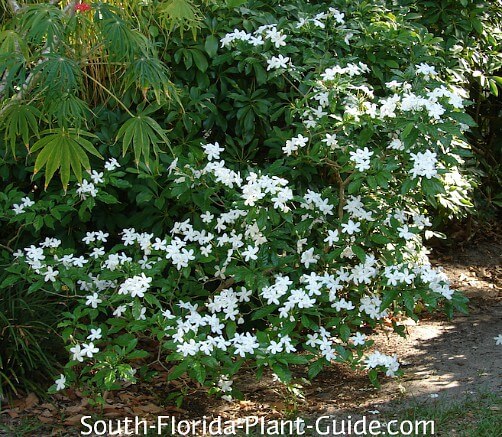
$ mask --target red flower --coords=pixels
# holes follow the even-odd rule
[[[91,6],[89,4],[85,3],[79,3],[75,5],[75,9],[76,11],[85,12],[90,10],[91,8]]]

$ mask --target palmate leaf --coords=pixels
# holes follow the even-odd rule
[[[21,34],[26,35],[27,41],[39,44],[43,41],[47,47],[51,47],[63,38],[64,30],[64,26],[63,22],[65,15],[59,7],[48,4],[35,4],[24,7],[21,11],[20,18],[21,30]]]
[[[169,146],[169,141],[162,127],[153,119],[144,114],[140,114],[129,119],[122,125],[117,134],[117,141],[122,137],[123,155],[132,146],[137,165],[143,155],[145,164],[149,167],[150,157],[151,150],[157,155],[157,145],[162,142]]]
[[[84,125],[86,121],[92,113],[92,112],[87,103],[74,94],[66,93],[55,99],[47,99],[45,103],[44,108],[49,123],[56,121],[60,127],[80,127]]]
[[[21,53],[24,58],[29,58],[30,52],[28,46],[20,34],[13,30],[4,30],[0,32],[0,53],[5,54],[12,55],[17,52]]]
[[[182,36],[184,30],[191,30],[195,39],[197,30],[200,26],[200,23],[202,18],[200,12],[191,0],[166,0],[159,4],[157,11],[161,21],[165,28],[169,28],[171,32],[177,25],[179,28]]]
[[[41,88],[47,89],[49,94],[60,95],[69,92],[75,92],[81,85],[82,79],[82,75],[80,67],[76,61],[56,53],[50,53],[45,55],[43,60],[33,69],[33,75],[37,76],[41,83]]]
[[[21,138],[25,146],[29,149],[29,143],[30,139],[33,135],[39,137],[39,132],[38,125],[41,117],[41,113],[35,106],[18,101],[14,101],[10,103],[9,102],[2,112],[2,124],[5,131],[4,133],[6,143],[10,143],[11,150],[13,155],[16,156],[16,148],[19,137]]]
[[[154,93],[158,104],[161,104],[169,94],[169,88],[173,88],[173,84],[169,81],[168,75],[169,77],[168,71],[164,64],[156,57],[149,57],[143,56],[136,60],[129,65],[126,72],[126,78],[124,82],[124,86],[126,90],[132,86],[136,86],[144,93],[151,89]]]
[[[83,137],[97,138],[96,136],[88,132],[80,130],[59,128],[51,131],[42,132],[47,134],[35,143],[31,150],[32,153],[39,152],[35,162],[34,173],[38,173],[45,165],[45,187],[46,189],[55,173],[59,168],[62,185],[66,191],[72,171],[80,182],[82,179],[82,167],[86,170],[90,171],[90,165],[87,153],[94,155],[102,159],[102,157],[89,140]]]
[[[121,10],[107,3],[98,3],[93,6],[94,14],[93,21],[97,26],[102,36],[107,52],[110,56],[110,60],[118,60],[131,59],[135,57],[148,52],[149,43],[145,36],[140,32],[132,28],[129,22],[121,18]]]

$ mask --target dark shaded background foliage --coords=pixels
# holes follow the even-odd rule
[[[123,175],[108,186],[105,194],[76,203],[64,200],[59,184],[54,181],[44,191],[43,174],[33,175],[34,159],[20,141],[14,158],[8,150],[0,159],[1,190],[0,195],[0,282],[2,297],[0,301],[0,396],[15,389],[32,390],[41,380],[39,376],[53,375],[57,360],[58,341],[53,330],[59,313],[65,309],[61,296],[48,299],[42,292],[31,291],[21,284],[10,284],[3,269],[10,264],[12,252],[46,236],[55,236],[70,245],[88,230],[102,229],[112,233],[126,226],[161,234],[174,222],[170,209],[171,195],[155,180],[159,170],[170,164],[172,157],[162,145],[157,160],[151,163],[149,169],[143,164],[136,165],[131,150],[122,157],[122,146],[115,140],[120,127],[129,116],[117,101],[88,83],[81,98],[88,102],[94,115],[85,121],[86,128],[97,136],[94,144],[104,158],[115,157],[122,163]],[[129,25],[138,29],[156,48],[159,61],[167,67],[172,95],[170,99],[158,103],[154,91],[144,94],[135,86],[117,87],[122,103],[134,113],[149,108],[149,115],[164,128],[173,148],[179,150],[198,144],[201,137],[227,145],[230,160],[244,169],[249,162],[264,163],[280,156],[283,142],[291,136],[288,129],[292,119],[297,91],[280,74],[273,78],[264,70],[261,60],[221,50],[219,40],[224,34],[233,30],[253,8],[262,12],[263,24],[276,22],[273,2],[249,1],[238,12],[232,7],[244,2],[217,2],[191,3],[196,14],[188,20],[179,19],[159,10],[132,6],[123,12]],[[470,163],[471,171],[481,177],[476,197],[478,209],[486,216],[493,216],[501,205],[502,105],[498,95],[502,80],[500,49],[501,38],[494,30],[501,25],[502,9],[501,1],[455,0],[427,1],[400,0],[385,3],[395,14],[428,31],[437,39],[438,57],[446,60],[450,73],[466,80],[473,105],[468,108],[478,125],[470,135],[476,159]],[[375,72],[380,71],[382,83],[401,56],[407,56],[408,41],[401,42],[389,29],[388,37],[366,49],[363,38],[357,50]],[[21,193],[28,193],[37,203],[32,213],[17,222],[10,209],[21,197]],[[113,86],[115,72],[102,66],[91,65],[89,73],[98,74],[107,86]],[[347,2],[347,7],[364,13],[364,7],[382,8],[385,2]],[[298,2],[300,10],[315,10],[317,2]],[[2,12],[2,29],[9,25],[10,15],[5,8]],[[102,161],[91,157],[92,168],[102,168]],[[306,63],[309,53],[298,54],[291,47],[291,56],[303,56]],[[367,32],[383,23],[368,23]],[[0,138],[7,151],[10,147],[7,139]],[[323,59],[328,67],[332,59]]]

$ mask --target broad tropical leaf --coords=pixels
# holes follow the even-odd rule
[[[201,16],[197,8],[193,2],[189,0],[169,0],[160,3],[158,7],[158,14],[165,28],[169,28],[171,32],[176,27],[178,26],[182,35],[184,30],[191,30],[195,39],[197,30],[200,26]]]
[[[45,41],[46,46],[50,47],[56,44],[63,37],[64,31],[64,26],[63,22],[64,16],[63,12],[59,7],[48,4],[33,4],[22,9],[21,18],[21,33],[26,35],[29,42],[39,43],[41,41]]]
[[[41,115],[41,112],[35,107],[29,104],[13,101],[12,103],[8,103],[4,110],[2,110],[2,123],[5,130],[4,134],[6,143],[10,143],[11,150],[13,155],[16,156],[16,147],[20,136],[25,146],[28,148],[31,136],[39,136],[39,131],[38,126]]]
[[[76,61],[56,53],[51,53],[46,55],[42,61],[33,70],[33,75],[38,77],[42,84],[42,88],[48,89],[48,93],[54,93],[57,97],[65,93],[76,91],[81,85],[82,79],[82,75],[80,67]]]
[[[132,145],[136,163],[139,163],[141,156],[143,156],[145,164],[149,167],[150,156],[151,150],[157,155],[157,145],[162,142],[169,145],[169,141],[160,125],[153,119],[143,114],[128,119],[120,128],[117,134],[117,140],[122,138],[123,150],[124,155]]]
[[[157,58],[141,56],[142,57],[131,63],[127,69],[126,75],[126,79],[124,84],[126,89],[134,85],[134,86],[138,87],[145,96],[148,90],[152,90],[155,95],[157,103],[161,104],[169,94],[169,85],[173,86],[168,77],[168,71],[164,64]]]
[[[85,139],[84,137],[96,138],[96,136],[88,132],[79,130],[61,128],[56,130],[43,132],[48,133],[35,143],[30,152],[39,152],[35,162],[34,173],[36,173],[45,166],[45,188],[49,184],[55,172],[59,169],[62,184],[65,191],[69,182],[71,170],[80,182],[82,179],[82,166],[85,170],[90,171],[90,165],[87,153],[94,155],[102,159],[102,157],[89,140]]]

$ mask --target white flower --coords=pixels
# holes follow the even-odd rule
[[[116,317],[121,317],[124,312],[126,311],[127,307],[124,305],[120,305],[114,310],[113,315]]]
[[[82,343],[82,348],[81,352],[82,356],[86,356],[90,358],[92,358],[95,353],[99,352],[99,348],[95,347],[93,342],[89,342],[88,344],[84,343],[83,345]]]
[[[91,331],[90,335],[88,335],[87,339],[93,341],[98,340],[102,338],[102,332],[101,328],[96,329],[92,329],[91,327],[90,333]]]
[[[342,232],[351,235],[360,232],[360,223],[358,222],[354,222],[353,220],[349,219],[347,223],[342,223]]]
[[[325,137],[326,138],[321,141],[325,143],[326,143],[327,146],[333,149],[334,148],[338,145],[338,142],[336,138],[336,134],[326,134]]]
[[[279,54],[277,57],[275,56],[267,60],[267,71],[274,69],[282,68],[286,69],[287,65],[291,58],[287,57],[282,56],[284,55]]]
[[[338,242],[339,238],[339,234],[337,230],[333,231],[334,230],[328,230],[328,235],[324,240],[324,242],[327,242],[329,246],[333,246],[334,244],[334,243]]]
[[[86,305],[89,306],[90,306],[95,309],[97,308],[98,304],[102,302],[102,299],[99,298],[98,293],[95,292],[91,295],[86,296]]]
[[[78,344],[71,348],[70,349],[70,353],[72,353],[72,360],[75,360],[81,362],[83,361],[83,354],[80,345],[79,346]]]
[[[14,204],[12,208],[15,214],[20,214],[25,212],[24,209],[24,205],[16,204]]]
[[[355,166],[358,171],[362,172],[370,168],[370,159],[373,154],[366,146],[362,149],[357,149],[356,152],[350,151],[350,160],[354,162]]]
[[[496,345],[502,345],[502,334],[500,334],[496,337],[494,337],[494,339],[496,343]]]
[[[310,263],[311,264],[316,264],[318,261],[320,257],[319,255],[314,255],[314,248],[311,248],[301,254],[301,263],[304,264],[305,268],[309,268]]]
[[[436,162],[437,164],[437,157],[436,153],[429,150],[425,152],[411,153],[410,152],[411,158],[414,162],[414,167],[409,171],[415,179],[418,176],[424,176],[429,179],[437,175]]]
[[[55,380],[56,388],[57,391],[63,390],[65,387],[66,381],[66,377],[62,374],[61,373],[59,378]]]
[[[106,170],[111,171],[115,170],[115,169],[120,167],[120,165],[116,159],[114,158],[110,158],[105,164],[104,166]]]
[[[103,175],[104,177],[104,173],[102,172],[98,172],[94,170],[93,169],[90,175],[90,176],[94,184],[102,183],[104,182]]]
[[[46,282],[51,281],[51,282],[55,282],[56,279],[59,272],[58,270],[53,270],[53,269],[50,265],[49,267],[48,265],[47,270],[45,273],[44,281]]]
[[[415,65],[417,75],[418,74],[420,74],[428,78],[429,77],[433,77],[437,75],[436,71],[434,66],[431,66],[425,63],[420,63],[422,64]]]
[[[94,248],[89,256],[90,256],[96,259],[105,254],[105,249],[102,247],[98,247],[100,248]]]
[[[36,203],[33,201],[28,197],[23,197],[21,200],[22,203],[24,207],[30,207],[34,205]]]
[[[217,160],[221,159],[220,158],[220,153],[225,150],[223,149],[225,148],[220,147],[218,142],[213,143],[215,144],[208,143],[210,144],[202,145],[203,150],[207,157],[208,161]]]
[[[280,48],[282,46],[286,46],[285,40],[287,36],[283,34],[274,27],[273,27],[265,31],[266,32],[265,37],[270,39],[274,44],[276,48]]]
[[[258,253],[259,249],[259,247],[248,245],[246,249],[242,252],[242,256],[243,256],[245,261],[248,262],[251,260],[255,260],[258,258],[256,254]]]
[[[206,211],[206,212],[200,215],[200,217],[203,223],[208,224],[214,219],[214,215],[212,214],[208,211]]]
[[[364,345],[366,336],[363,334],[359,332],[357,332],[354,336],[350,337],[350,339],[353,343],[356,346],[360,345]]]

